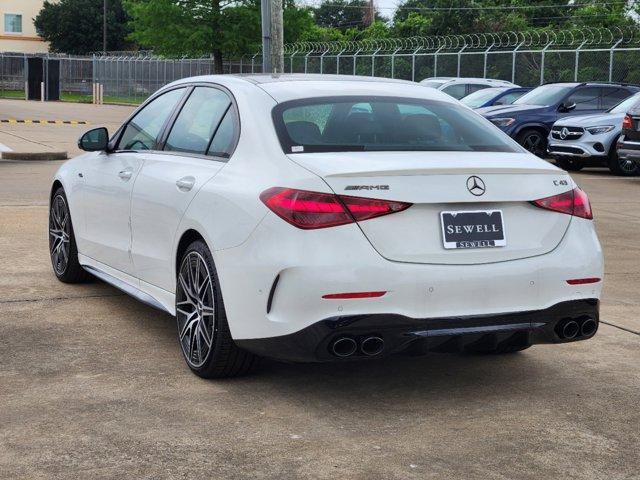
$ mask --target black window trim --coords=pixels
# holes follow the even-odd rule
[[[221,85],[210,82],[190,82],[176,85],[172,87],[159,90],[151,96],[136,109],[118,129],[109,142],[110,153],[123,153],[127,152],[140,153],[150,153],[177,156],[175,155],[211,160],[224,163],[228,162],[233,156],[238,145],[241,131],[241,123],[239,111],[235,97],[229,89]],[[219,121],[209,142],[208,150],[219,127],[231,108],[236,109],[234,135],[231,151],[227,157],[197,154],[188,152],[170,151],[164,150],[167,138],[179,114],[196,87],[204,87],[217,89],[225,93],[229,98],[231,103]],[[174,108],[161,128],[155,144],[155,149],[147,150],[114,150],[126,127],[132,119],[150,103],[162,95],[177,89],[185,89],[185,92]]]

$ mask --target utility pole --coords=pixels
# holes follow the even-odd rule
[[[263,50],[262,54],[263,64],[263,73],[282,73],[284,69],[283,34],[283,5],[282,0],[261,0],[262,38],[262,42]]]
[[[106,56],[107,50],[107,18],[108,0],[103,0],[103,51]]]

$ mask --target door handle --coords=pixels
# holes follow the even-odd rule
[[[176,181],[176,184],[179,190],[187,192],[190,191],[193,187],[195,183],[195,178],[191,176],[185,176]]]
[[[133,169],[128,168],[119,172],[118,175],[122,180],[127,181],[132,177],[133,173]]]

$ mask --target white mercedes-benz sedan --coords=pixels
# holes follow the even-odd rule
[[[414,83],[375,78],[305,75],[224,76],[188,78],[163,87],[138,109],[111,138],[103,127],[87,132],[78,143],[87,153],[64,164],[55,176],[50,194],[49,243],[53,269],[62,282],[79,282],[95,276],[176,317],[179,344],[189,367],[201,377],[231,376],[249,371],[261,355],[293,361],[340,361],[436,351],[511,353],[539,343],[562,343],[592,338],[598,327],[604,261],[587,196],[565,172],[527,152],[488,121],[445,94]]]

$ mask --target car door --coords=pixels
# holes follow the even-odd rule
[[[134,184],[144,162],[144,153],[154,149],[165,124],[186,90],[185,88],[178,88],[167,92],[153,99],[134,115],[120,131],[114,152],[100,154],[89,163],[83,173],[84,179],[82,199],[84,203],[85,226],[83,246],[83,254],[110,267],[133,276],[133,267],[130,253],[131,241],[130,218],[130,203]]]
[[[225,164],[235,147],[239,130],[236,108],[229,93],[222,89],[212,86],[199,85],[194,87],[166,134],[162,152],[155,152],[146,158],[133,190],[131,215],[132,235],[132,256],[137,277],[143,282],[170,292],[174,289],[174,267],[173,250],[176,232],[185,210],[200,188],[214,176]]]

